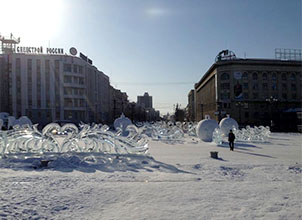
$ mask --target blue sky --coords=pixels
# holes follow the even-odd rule
[[[0,0],[1,8],[11,8],[12,11],[6,10],[0,14],[0,34],[8,36],[11,32],[17,37],[21,37],[21,44],[25,46],[41,46],[62,47],[67,51],[72,45],[91,58],[95,66],[109,76],[113,86],[128,93],[130,101],[136,101],[137,95],[143,95],[146,91],[153,96],[153,106],[164,114],[168,112],[173,112],[173,105],[179,103],[184,108],[187,103],[187,94],[213,63],[216,56],[222,49],[231,49],[238,57],[257,58],[274,58],[274,48],[301,48],[301,0],[230,0],[226,1],[220,0],[93,0],[30,0],[24,1],[10,0]]]

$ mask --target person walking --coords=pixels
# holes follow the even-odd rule
[[[234,144],[235,136],[232,130],[231,129],[228,135],[228,139],[231,152],[232,151],[234,150]]]

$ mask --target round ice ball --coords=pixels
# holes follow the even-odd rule
[[[229,131],[233,129],[233,127],[237,129],[238,131],[238,125],[237,121],[232,118],[231,119],[228,115],[227,117],[222,119],[219,124],[220,130],[221,128],[222,133],[224,136],[228,136]]]
[[[211,142],[212,140],[213,133],[215,129],[215,128],[219,128],[218,123],[214,120],[213,120],[208,117],[206,117],[206,119],[200,121],[197,126],[196,129],[196,133],[197,135],[202,141],[207,142]]]

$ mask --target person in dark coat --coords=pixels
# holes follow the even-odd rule
[[[234,144],[235,136],[232,130],[231,129],[228,135],[228,139],[231,152],[232,151],[234,150]]]

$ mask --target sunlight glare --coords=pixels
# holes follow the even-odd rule
[[[0,15],[0,34],[5,36],[9,36],[11,32],[16,37],[21,37],[21,45],[23,41],[23,43],[33,45],[44,43],[49,40],[58,33],[60,28],[63,15],[63,4],[62,0],[47,0],[43,1],[39,0],[13,0],[9,1],[5,0],[0,0],[0,5],[2,9]]]

